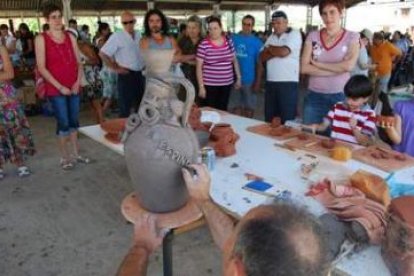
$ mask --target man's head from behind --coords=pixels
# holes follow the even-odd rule
[[[224,256],[224,275],[228,276],[233,275],[259,276],[270,275],[285,275],[306,276],[319,275],[327,276],[330,264],[327,261],[326,247],[321,232],[320,226],[314,217],[302,209],[290,205],[280,204],[276,205],[265,205],[254,208],[245,215],[237,226],[233,235],[228,242]]]

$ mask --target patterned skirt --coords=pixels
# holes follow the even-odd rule
[[[14,163],[25,160],[26,156],[35,154],[35,150],[32,133],[30,129],[29,123],[24,113],[24,112],[20,105],[19,107],[10,109],[2,109],[0,106],[0,167],[8,161]]]

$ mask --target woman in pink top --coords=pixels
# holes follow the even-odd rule
[[[49,26],[49,30],[36,37],[35,43],[36,57],[38,70],[45,80],[45,91],[53,106],[54,112],[57,122],[57,132],[59,143],[59,149],[61,153],[61,158],[60,162],[62,169],[67,170],[73,168],[74,162],[89,163],[89,159],[79,155],[78,139],[77,135],[79,112],[80,99],[79,95],[80,87],[80,81],[83,75],[82,64],[80,63],[79,52],[76,41],[73,37],[63,30],[62,17],[62,11],[60,7],[54,4],[49,4],[44,7],[43,14]]]
[[[322,123],[323,118],[334,104],[345,99],[343,91],[344,87],[350,76],[350,72],[355,65],[359,52],[359,37],[358,33],[348,31],[342,28],[341,21],[345,5],[343,0],[321,0],[319,3],[319,12],[326,27],[318,31],[311,32],[306,39],[301,61],[301,73],[309,75],[308,95],[305,97],[303,121],[306,124]]]

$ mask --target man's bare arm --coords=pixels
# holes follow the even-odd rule
[[[145,276],[147,273],[147,269],[149,256],[149,252],[145,248],[141,246],[135,245],[130,249],[128,253],[125,257],[117,273],[117,276]]]

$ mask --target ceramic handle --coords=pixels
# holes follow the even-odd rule
[[[186,100],[184,104],[183,112],[181,120],[181,124],[184,128],[185,127],[187,126],[188,120],[190,114],[191,108],[194,102],[195,94],[195,89],[191,82],[185,78],[181,77],[171,77],[171,82],[180,84],[185,88],[186,92]],[[176,91],[178,92],[178,88]]]

